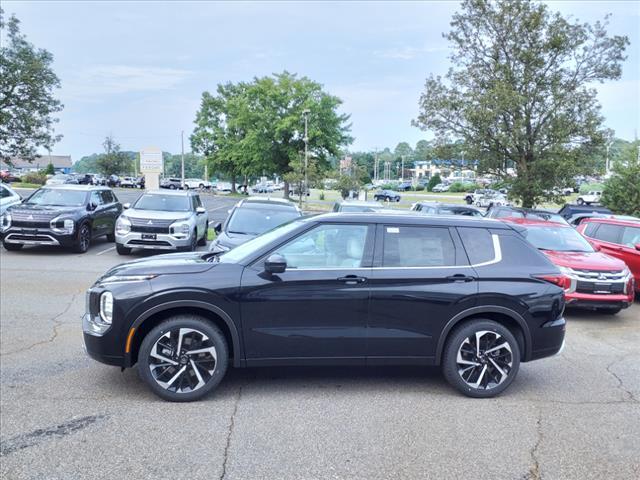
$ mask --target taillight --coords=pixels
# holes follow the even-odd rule
[[[550,274],[548,275],[534,275],[534,279],[535,278],[548,282],[560,287],[564,290],[570,289],[571,285],[571,279],[566,276],[561,274],[555,275]]]

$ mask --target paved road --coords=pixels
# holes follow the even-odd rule
[[[98,256],[109,244],[100,243],[83,255],[48,249],[27,248],[20,252],[0,252],[0,478],[13,479],[215,478],[236,479],[384,479],[391,478],[484,479],[628,479],[640,477],[640,303],[614,317],[570,311],[566,349],[560,356],[523,365],[518,378],[504,396],[489,401],[464,398],[449,388],[435,368],[281,368],[232,370],[214,395],[194,404],[169,404],[153,396],[138,378],[136,370],[123,371],[91,361],[83,351],[80,318],[84,307],[83,292],[105,270],[123,259],[111,250]],[[218,208],[216,198],[207,209]]]

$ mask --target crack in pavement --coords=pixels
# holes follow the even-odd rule
[[[74,419],[52,427],[46,428],[38,429],[26,434],[21,434],[1,442],[0,449],[0,457],[5,456],[14,452],[20,450],[34,446],[50,438],[60,438],[85,428],[105,418],[105,415],[91,415]]]
[[[68,312],[75,301],[77,296],[82,292],[82,290],[73,294],[70,300],[62,312],[48,320],[53,323],[53,331],[51,337],[48,339],[33,343],[23,348],[3,353],[0,353],[0,357],[4,357],[18,353],[22,353],[31,349],[37,346],[42,345],[54,342],[58,335],[58,328],[64,324],[64,321],[57,320]]]
[[[542,419],[542,409],[538,409],[538,413],[536,423],[537,440],[530,452],[532,463],[528,473],[523,477],[527,480],[541,480],[540,462],[538,456],[538,452],[543,440],[543,436],[541,423]]]
[[[223,459],[222,470],[219,480],[223,480],[226,476],[227,466],[230,446],[231,442],[231,438],[234,430],[235,424],[235,418],[241,398],[243,386],[240,386],[236,395],[233,411],[231,416],[227,434],[226,443],[223,455]]]
[[[618,382],[617,388],[627,394],[630,400],[634,403],[640,403],[640,401],[635,397],[634,393],[626,388],[623,381],[621,377],[620,377],[610,368],[617,363],[624,361],[628,357],[626,356],[615,360],[606,367],[607,372],[613,376]]]

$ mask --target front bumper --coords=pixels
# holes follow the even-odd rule
[[[41,246],[53,246],[72,247],[76,242],[76,232],[69,234],[61,234],[53,232],[51,229],[43,228],[24,228],[17,226],[13,226],[0,234],[0,240],[8,244],[34,245]]]
[[[193,232],[189,236],[158,233],[152,234],[147,234],[139,232],[130,232],[124,235],[116,233],[116,243],[121,244],[125,247],[132,248],[159,250],[174,250],[191,246]],[[149,235],[155,236],[155,238],[148,238]]]

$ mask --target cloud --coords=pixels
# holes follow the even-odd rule
[[[404,46],[375,51],[374,55],[380,58],[404,60],[411,60],[426,54],[443,52],[447,51],[447,47],[442,45],[430,46],[418,47]]]
[[[146,67],[122,65],[93,65],[77,72],[67,81],[63,81],[63,95],[72,98],[89,98],[98,99],[102,96],[123,94],[133,92],[154,92],[172,89],[191,76],[193,72],[181,69],[158,67]]]

